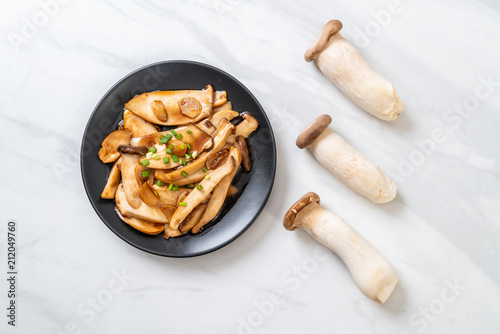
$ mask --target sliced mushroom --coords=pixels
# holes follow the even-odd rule
[[[245,170],[247,173],[251,168],[251,162],[248,149],[245,138],[242,136],[236,136],[236,140],[234,145],[237,150],[241,153],[242,159],[242,163]]]
[[[201,189],[196,189],[189,194],[184,200],[187,206],[179,206],[172,217],[170,224],[171,229],[177,229],[179,225],[196,206],[203,202],[221,180],[221,179],[232,171],[235,165],[234,153],[231,153],[231,156],[227,160],[225,164],[211,173],[209,179],[205,179],[200,182]]]
[[[193,124],[179,127],[174,130],[180,139],[174,138],[171,131],[160,132],[141,137],[130,139],[131,146],[139,146],[154,147],[157,155],[156,158],[148,158],[148,167],[156,169],[172,169],[182,165],[182,159],[186,159],[186,163],[200,154],[213,146],[213,138]],[[160,139],[166,136],[171,136],[171,138],[166,144],[162,144]],[[173,154],[180,158],[175,162],[171,155]],[[172,154],[166,151],[171,146]],[[185,153],[191,154],[190,158],[185,157]],[[168,162],[163,160],[164,157],[168,158]],[[194,152],[196,152],[196,156],[193,157]]]
[[[145,182],[140,188],[140,194],[139,192],[140,197],[145,204],[151,206],[155,206],[159,201],[159,197],[158,193],[153,190],[148,182]]]
[[[245,119],[236,126],[235,134],[229,138],[228,138],[227,142],[233,144],[234,144],[235,140],[235,137],[239,135],[244,137],[245,138],[246,138],[257,129],[259,123],[251,114],[247,112],[244,112],[240,115]]]
[[[103,163],[108,163],[116,161],[121,156],[121,152],[118,151],[118,147],[121,145],[128,145],[130,141],[131,137],[131,133],[127,128],[122,130],[118,130],[114,131],[105,138],[102,143],[102,147],[98,154],[100,158]]]
[[[107,182],[103,191],[101,194],[101,198],[106,199],[113,199],[115,196],[116,190],[119,184],[121,179],[120,164],[121,158],[114,163],[114,164],[110,172]]]
[[[168,114],[164,105],[163,106],[163,102],[159,100],[155,100],[152,102],[152,106],[151,106],[153,113],[158,120],[162,122],[167,122],[168,118]]]
[[[224,118],[228,119],[230,121],[234,118],[239,116],[239,113],[235,111],[231,110],[223,110],[212,115],[211,121],[212,123],[216,128]]]
[[[213,107],[213,113],[216,113],[225,110],[232,110],[232,103],[230,101],[226,101],[225,103],[220,106],[216,107]]]
[[[238,188],[236,186],[232,185],[231,184],[228,190],[226,198],[227,197],[229,197],[237,193],[238,192]]]
[[[121,166],[122,182],[125,194],[127,201],[132,208],[136,209],[142,204],[142,200],[139,196],[140,188],[140,184],[136,176],[136,168],[138,165],[138,158],[136,155],[128,154],[123,153],[121,160]]]
[[[120,219],[132,227],[138,230],[143,233],[151,235],[155,235],[160,233],[164,231],[165,224],[159,223],[154,223],[143,220],[137,218],[129,217],[124,217],[116,206],[114,209]]]
[[[167,224],[169,221],[162,211],[159,206],[149,206],[141,201],[139,207],[135,208],[131,207],[128,202],[126,198],[124,189],[123,184],[120,184],[117,189],[115,196],[115,201],[117,206],[121,213],[125,217],[131,217],[140,219],[155,223],[160,223]]]
[[[167,180],[164,176],[166,172],[167,171],[161,170],[156,170],[155,173],[155,178],[162,181],[163,182],[167,183],[171,183],[175,186],[183,186],[197,183],[203,179],[207,175],[209,175],[210,171],[207,171],[202,168],[195,172],[191,174],[190,174],[185,178],[173,181]]]
[[[136,115],[129,110],[125,109],[123,116],[123,127],[130,130],[132,134],[132,137],[139,137],[147,135],[158,131],[155,125],[151,123],[146,121],[140,117]]]
[[[205,119],[197,123],[196,124],[197,127],[209,135],[212,135],[216,130],[216,126],[214,126],[212,122],[208,119]]]
[[[124,145],[120,145],[117,150],[123,153],[134,154],[141,156],[146,155],[148,151],[148,147],[144,146],[138,146]]]
[[[153,171],[148,168],[141,165],[142,164],[137,164],[134,171],[135,173],[136,179],[139,185],[142,186],[145,182],[152,184],[154,180],[154,175]]]
[[[223,149],[223,150],[209,154],[206,163],[206,168],[210,170],[215,169],[221,166],[229,156],[229,149]]]
[[[202,217],[207,207],[207,204],[201,204],[195,208],[184,220],[179,226],[179,228],[178,228],[180,232],[185,233],[191,230],[194,226],[198,224],[198,223]]]
[[[177,207],[175,205],[171,205],[163,204],[165,205],[160,205],[160,208],[170,222],[170,220]]]
[[[164,235],[165,239],[169,240],[168,239],[170,238],[180,236],[184,234],[177,229],[175,230],[171,228],[170,227],[167,223],[165,226]]]
[[[184,178],[183,173],[184,172],[190,175],[196,172],[200,169],[204,167],[209,154],[216,152],[222,149],[226,142],[228,137],[234,132],[235,126],[226,119],[221,122],[213,136],[213,145],[212,150],[208,152],[204,152],[200,155],[193,161],[185,166],[179,168],[171,172],[164,174],[162,181],[167,182],[175,181],[180,180]]]
[[[176,208],[180,196],[184,196],[185,193],[187,193],[191,192],[191,189],[185,188],[178,188],[180,189],[174,191],[172,190],[168,190],[168,186],[159,186],[155,184],[152,186],[153,190],[157,192],[159,196],[159,201],[158,205],[168,205],[175,206]]]
[[[211,116],[214,97],[214,89],[209,85],[203,90],[162,91],[146,93],[139,95],[135,97],[125,104],[126,109],[130,110],[137,115],[150,122],[163,125],[180,125],[198,121]],[[161,101],[167,113],[167,121],[161,121],[155,114],[153,110],[153,101]],[[196,100],[200,106],[200,110],[194,118],[189,116],[194,116],[192,101],[191,99]],[[188,103],[177,103],[183,99],[187,99]],[[187,112],[189,106],[191,111]]]
[[[213,220],[221,209],[225,200],[228,195],[230,186],[233,179],[241,163],[242,159],[241,155],[238,150],[233,148],[231,156],[235,160],[235,165],[230,173],[223,178],[214,188],[206,210],[205,211],[202,218],[200,220],[192,230],[193,233],[197,233],[200,232],[201,228]]]
[[[218,107],[226,103],[227,99],[227,92],[225,91],[216,91],[214,100],[213,107]]]
[[[190,97],[184,97],[178,101],[178,104],[182,114],[183,114],[188,117],[193,119],[197,117],[201,112],[202,108],[200,102],[194,98]]]

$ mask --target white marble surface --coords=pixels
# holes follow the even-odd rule
[[[69,1],[52,8],[52,16],[44,16],[38,0],[4,2],[2,10],[0,52],[0,151],[1,217],[0,240],[1,268],[6,268],[6,219],[17,218],[19,247],[18,326],[14,329],[6,324],[7,283],[0,279],[1,333],[436,333],[500,333],[500,130],[500,69],[499,60],[500,6],[496,0],[403,1],[378,32],[373,13],[393,8],[387,1],[239,1]],[[126,74],[146,64],[167,59],[188,59],[212,64],[236,76],[256,95],[268,114],[274,127],[279,155],[277,179],[268,205],[256,223],[237,241],[210,255],[189,259],[162,258],[139,251],[117,238],[97,217],[87,199],[80,176],[79,159],[80,141],[91,111],[108,88]],[[302,231],[288,232],[282,226],[282,217],[291,204],[310,189],[322,196],[324,206],[346,219],[393,263],[401,280],[388,302],[382,306],[362,296],[344,265],[332,252],[324,256],[318,243]],[[325,22],[335,17],[344,21],[343,37],[355,41],[371,66],[393,82],[406,105],[404,113],[392,125],[376,119],[354,106],[313,65],[304,61],[302,56]],[[345,187],[318,164],[309,152],[297,150],[294,143],[300,129],[321,113],[328,113],[335,119],[331,127],[390,174],[399,186],[398,198],[389,204],[375,205]],[[424,156],[418,144],[430,140],[435,129],[446,135]],[[357,31],[366,27],[373,30],[369,41],[360,41]],[[9,38],[27,36],[15,50]],[[481,82],[489,77],[497,84],[490,91]],[[41,26],[32,31],[24,27],[35,18]],[[284,297],[270,305],[271,295],[280,290]],[[450,108],[472,103],[462,115]],[[112,277],[121,270],[128,274],[122,283]],[[477,86],[484,99],[475,99]],[[296,266],[302,266],[305,274],[298,274]]]

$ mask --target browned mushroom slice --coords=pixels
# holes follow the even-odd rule
[[[154,174],[152,170],[139,164],[138,163],[134,170],[136,178],[136,179],[139,185],[140,186],[147,182],[148,183],[152,184],[154,180]]]
[[[137,209],[130,206],[126,198],[124,189],[123,184],[120,184],[117,189],[115,196],[115,201],[118,208],[123,216],[129,218],[131,217],[140,219],[155,223],[161,223],[165,224],[169,222],[169,221],[162,211],[159,206],[149,206],[142,202]]]
[[[125,104],[126,108],[147,121],[157,124],[166,125],[180,125],[198,121],[211,116],[214,97],[214,89],[209,85],[203,90],[162,91],[146,93],[139,95],[135,97]],[[153,108],[159,104],[154,101],[160,101],[165,109],[167,114],[167,121],[161,121],[155,114]],[[192,101],[194,100],[199,104],[200,110],[195,112],[197,116],[193,117],[196,104]],[[179,101],[187,101],[187,103],[183,102],[179,103]]]
[[[198,233],[202,227],[214,219],[222,207],[228,193],[232,181],[241,163],[241,155],[238,150],[233,148],[230,155],[234,158],[235,165],[230,173],[223,178],[216,186],[213,190],[212,195],[208,203],[207,209],[205,211],[202,218],[200,220],[197,225],[193,227],[192,232],[194,233]]]
[[[235,111],[231,110],[224,110],[216,113],[212,115],[211,121],[214,126],[217,127],[224,118],[228,119],[229,121],[238,116],[239,116],[239,113]]]
[[[114,131],[105,138],[102,143],[102,147],[98,154],[102,162],[107,163],[113,162],[117,160],[121,156],[121,152],[118,151],[118,147],[121,145],[128,145],[130,141],[131,137],[131,133],[127,128],[122,130],[118,130]]]
[[[209,155],[206,162],[206,168],[209,170],[215,169],[222,165],[228,157],[229,155],[229,149],[223,149],[223,150],[209,154]]]
[[[153,133],[158,132],[158,129],[152,123],[148,122],[126,109],[123,116],[123,127],[130,130],[132,134],[132,137],[139,137],[147,135]]]
[[[226,101],[225,103],[217,107],[213,107],[213,113],[216,113],[225,110],[232,110],[232,103],[230,101]]]
[[[224,165],[215,170],[210,174],[210,178],[206,178],[199,183],[200,189],[193,190],[184,200],[185,206],[179,206],[170,220],[170,227],[173,229],[177,229],[179,225],[189,214],[193,209],[205,200],[215,187],[222,179],[225,176],[231,172],[236,164],[235,163],[234,152],[238,150],[233,149],[230,156]]]
[[[145,146],[137,146],[137,147],[129,145],[120,145],[117,150],[123,153],[134,154],[141,156],[147,154],[148,150],[149,149]]]
[[[238,192],[238,188],[236,186],[232,185],[230,185],[230,186],[227,193],[226,197],[229,197],[237,193]]]
[[[169,205],[165,204],[164,205],[160,205],[160,208],[170,222],[170,220],[177,207],[173,205]]]
[[[179,202],[179,197],[184,196],[185,193],[189,193],[192,189],[184,188],[180,188],[174,191],[173,190],[169,190],[167,186],[159,186],[155,184],[151,188],[158,193],[159,197],[159,201],[158,205],[162,206],[163,205],[170,205],[176,207],[178,202]]]
[[[164,231],[165,224],[159,223],[154,223],[143,220],[137,218],[125,217],[121,214],[117,207],[114,207],[115,211],[120,219],[132,227],[138,230],[143,233],[151,235],[155,235],[160,233]]]
[[[198,223],[202,217],[207,207],[207,204],[201,204],[195,208],[184,220],[179,226],[179,228],[178,228],[180,232],[185,233],[191,230],[194,226],[198,224]]]
[[[114,163],[114,164],[110,172],[107,182],[103,191],[101,194],[101,198],[106,199],[113,199],[115,196],[116,190],[119,184],[121,179],[120,164],[121,158]]]
[[[147,205],[151,206],[155,206],[159,201],[159,197],[158,193],[153,190],[148,182],[146,182],[140,187],[140,191],[139,195],[143,202]]]
[[[159,100],[154,100],[151,106],[153,113],[158,120],[162,122],[167,122],[168,118],[168,114],[164,105],[163,106],[163,102]]]
[[[240,115],[243,117],[243,121],[236,126],[235,134],[229,138],[228,139],[228,143],[229,143],[233,144],[235,141],[235,137],[239,135],[244,137],[245,138],[246,138],[252,133],[256,130],[259,124],[257,120],[251,114],[247,112],[244,112]]]
[[[167,223],[165,226],[164,235],[165,239],[169,240],[168,239],[170,238],[180,236],[184,234],[178,230],[175,230],[171,228],[170,227]]]
[[[122,182],[125,194],[128,204],[132,207],[136,209],[142,204],[142,200],[139,196],[140,188],[140,184],[136,176],[136,168],[138,165],[138,155],[127,154],[123,153],[121,160],[121,166]]]
[[[209,154],[212,153],[217,152],[222,149],[226,142],[228,137],[234,132],[235,126],[226,119],[221,122],[213,136],[213,146],[210,152],[204,152],[195,159],[190,163],[173,171],[168,173],[164,173],[162,177],[162,181],[167,182],[175,181],[183,179],[185,177],[184,174],[190,175],[196,172],[200,169],[204,167]]]
[[[226,91],[216,91],[214,100],[213,107],[218,107],[226,103],[227,99],[227,95]]]
[[[194,98],[190,97],[184,97],[178,101],[178,104],[182,114],[192,119],[196,118],[201,112],[202,108],[200,102]]]
[[[242,158],[242,164],[246,172],[248,172],[251,168],[251,162],[248,149],[245,138],[242,136],[236,136],[236,141],[234,145],[238,150],[241,154]]]
[[[174,130],[181,140],[173,137],[165,144],[161,143],[161,138],[172,135],[171,131],[158,132],[142,137],[132,138],[130,142],[132,146],[139,146],[154,147],[156,153],[151,153],[151,157],[147,158],[148,162],[148,167],[156,169],[172,169],[182,165],[182,159],[185,159],[187,163],[198,156],[203,152],[212,147],[213,143],[212,137],[193,124],[179,127]],[[177,162],[172,158],[172,154],[178,157]],[[171,150],[171,153],[167,153],[167,149]],[[190,157],[184,156],[187,152]],[[141,160],[147,159],[144,156]]]
[[[205,119],[197,123],[196,124],[197,127],[209,135],[211,135],[216,131],[217,127],[213,125],[213,124],[209,119]]]

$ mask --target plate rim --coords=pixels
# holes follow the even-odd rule
[[[185,258],[196,257],[212,253],[228,245],[237,239],[249,229],[255,222],[261,214],[268,202],[270,196],[274,187],[277,169],[277,152],[275,136],[271,123],[264,108],[250,90],[240,81],[232,75],[221,69],[212,65],[196,61],[188,60],[166,60],[152,63],[143,66],[128,73],[113,84],[103,95],[98,101],[89,117],[83,133],[80,149],[80,170],[85,191],[89,202],[97,215],[107,228],[124,241],[135,248],[147,253],[170,258]],[[273,166],[274,166],[269,190],[265,196],[263,204],[252,218],[246,225],[246,226],[233,236],[224,242],[205,250],[187,254],[167,254],[157,251],[145,248],[141,245],[134,243],[127,239],[115,230],[101,215],[93,201],[89,191],[83,165],[85,140],[90,123],[102,101],[120,84],[128,78],[138,72],[154,66],[169,64],[184,64],[195,65],[209,68],[218,72],[220,72],[239,84],[244,90],[255,102],[262,112],[262,114],[269,126],[269,133],[272,140]]]

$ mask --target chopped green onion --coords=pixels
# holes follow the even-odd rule
[[[152,157],[153,159],[158,160],[160,159],[160,157],[156,152]]]
[[[210,180],[210,175],[206,175],[205,178],[205,179]]]
[[[187,203],[185,202],[179,202],[178,205],[181,206],[187,206]]]
[[[163,163],[165,164],[169,163],[170,160],[169,157],[163,157]]]
[[[188,159],[192,158],[192,155],[188,153],[187,154],[186,152],[185,157]]]
[[[168,189],[168,190],[172,190],[173,188],[173,184],[169,184]]]
[[[196,186],[198,190],[204,189],[203,188],[203,186],[199,184]]]
[[[158,196],[158,195],[157,191],[154,191],[155,196],[159,197]]]
[[[186,143],[186,145],[189,151],[191,148],[191,147],[189,143]]]
[[[182,134],[179,134],[175,135],[176,139],[181,140],[183,138]]]
[[[172,138],[172,135],[168,134],[167,135],[162,137],[161,135],[160,138],[160,143],[163,144],[167,144],[170,139]]]
[[[159,186],[162,186],[162,181],[161,180],[157,180],[156,184]]]
[[[145,159],[146,160],[142,160],[140,163],[141,165],[145,167],[146,166],[149,164],[149,160]]]
[[[192,153],[192,157],[193,159],[197,157],[198,153],[199,152],[195,151]]]
[[[187,177],[188,175],[188,173],[184,171],[182,171],[181,174],[183,177]]]
[[[149,159],[152,157],[153,153],[152,152],[148,152],[146,155],[146,158]]]
[[[174,186],[173,188],[172,186],[172,191],[177,191],[178,190],[178,186]]]
[[[207,168],[205,166],[202,170],[202,173],[206,173],[207,172]]]
[[[190,130],[187,130],[186,132],[187,134],[191,134],[194,133]]]
[[[142,177],[145,178],[149,177],[149,171],[145,170],[143,171],[142,172]]]
[[[173,162],[178,162],[179,160],[178,156],[176,155],[172,155],[172,158]]]
[[[158,150],[154,147],[150,147],[149,150],[149,152],[156,153],[157,151]]]
[[[168,154],[172,154],[172,152],[173,154],[172,149],[166,149],[166,153]]]
[[[160,141],[164,138],[166,137],[164,135],[160,135],[159,137]]]
[[[171,144],[168,146],[169,147],[167,148],[172,150],[173,148],[173,144]]]
[[[189,184],[185,186],[188,187],[186,188],[192,189],[196,186],[193,184]]]
[[[183,157],[181,160],[183,166],[187,166],[185,165],[187,164],[185,159]]]
[[[177,134],[175,130],[173,129],[169,131],[171,132],[173,136],[177,136]]]
[[[185,146],[181,144],[180,147],[181,151],[182,150],[186,147]]]

